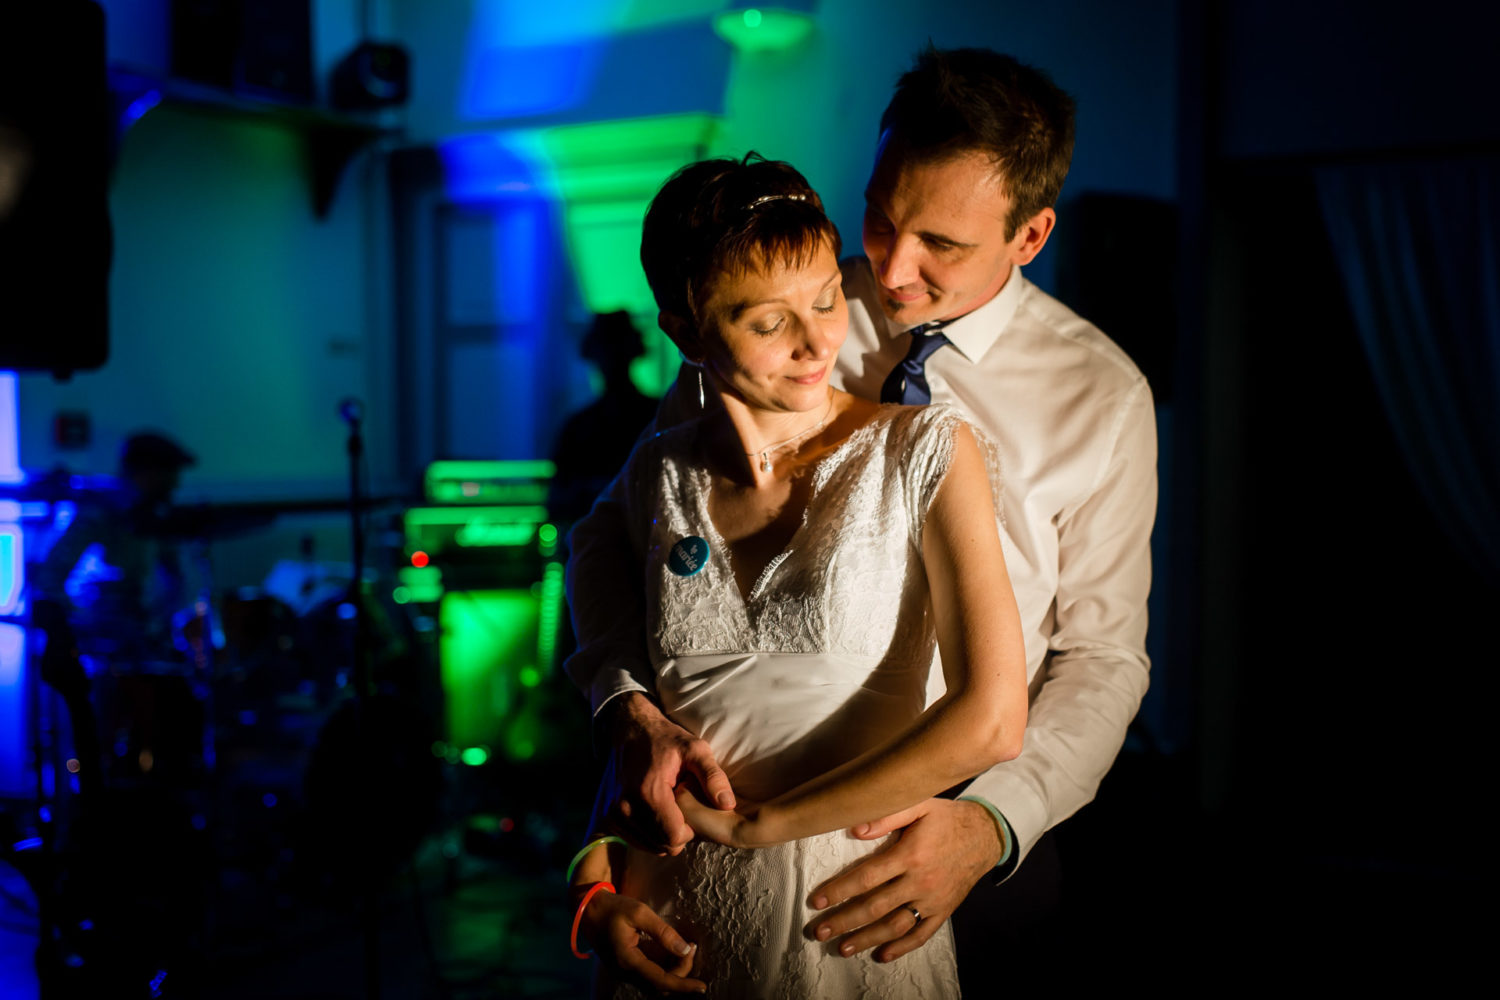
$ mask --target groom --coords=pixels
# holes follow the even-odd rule
[[[979,883],[985,883],[954,920],[959,940],[987,932],[985,907],[1008,902],[991,884],[1007,880],[1048,830],[1091,800],[1118,751],[1147,686],[1146,603],[1150,582],[1149,541],[1156,505],[1156,439],[1151,392],[1131,360],[1097,329],[1027,281],[1018,270],[1043,250],[1055,224],[1054,204],[1068,170],[1073,142],[1073,101],[1041,72],[993,51],[928,49],[901,79],[884,113],[863,226],[864,257],[843,265],[851,325],[834,380],[856,395],[905,403],[952,402],[997,443],[1004,485],[1002,538],[1025,633],[1032,702],[1023,753],[973,780],[959,800],[935,799],[852,832],[867,839],[903,829],[900,839],[815,892],[812,932],[848,955],[871,948],[886,962],[922,946]],[[612,819],[640,845],[676,853],[691,837],[671,794],[683,771],[691,772],[721,807],[733,806],[733,792],[706,745],[664,718],[652,699],[639,622],[620,622],[619,512],[603,501],[575,530],[568,585],[580,645],[567,670],[590,697],[618,779]],[[959,963],[971,973],[984,974],[984,963]],[[658,420],[669,423],[670,395]]]

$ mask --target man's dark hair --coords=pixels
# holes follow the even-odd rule
[[[786,162],[767,160],[752,152],[743,159],[711,159],[690,164],[677,171],[655,196],[645,216],[641,247],[642,265],[660,311],[697,322],[712,279],[722,274],[740,275],[752,269],[778,264],[798,268],[811,261],[825,241],[838,257],[842,248],[837,229],[825,214],[821,200],[801,174]]]
[[[880,122],[882,135],[888,132],[884,154],[911,163],[936,163],[974,150],[991,157],[1011,204],[1006,221],[1007,241],[1030,217],[1056,203],[1069,167],[1074,141],[1074,102],[1045,72],[988,49],[967,48],[940,50],[929,46],[901,78]]]

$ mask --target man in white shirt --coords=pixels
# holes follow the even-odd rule
[[[1156,506],[1156,440],[1151,390],[1129,358],[1097,329],[1025,280],[1019,270],[1043,249],[1056,222],[1053,208],[1072,156],[1073,102],[1042,73],[989,50],[926,51],[902,79],[884,115],[863,228],[866,257],[846,261],[843,276],[851,323],[835,380],[853,394],[902,402],[952,401],[997,443],[1003,480],[1002,539],[1024,626],[1032,701],[1022,754],[975,779],[957,800],[936,799],[853,832],[870,838],[903,828],[902,838],[815,893],[812,932],[850,954],[876,947],[879,960],[892,960],[923,944],[988,872],[1007,878],[1046,831],[1090,801],[1117,754],[1147,686],[1146,605],[1150,582],[1149,538]],[[567,670],[589,695],[610,746],[618,788],[612,817],[639,844],[675,853],[691,837],[670,791],[687,769],[721,806],[733,805],[733,792],[705,744],[665,719],[652,701],[639,624],[611,620],[623,574],[609,564],[619,547],[614,512],[605,501],[577,529],[568,578],[580,648]]]

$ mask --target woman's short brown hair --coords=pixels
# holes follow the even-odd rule
[[[842,251],[838,230],[824,213],[822,202],[799,171],[783,161],[766,160],[752,151],[742,160],[724,158],[699,161],[679,169],[658,192],[645,215],[640,258],[660,311],[696,322],[713,278],[722,274],[736,275],[774,263],[798,268],[810,261],[826,241],[836,256]]]

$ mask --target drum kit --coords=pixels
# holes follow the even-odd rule
[[[121,984],[146,985],[163,970],[190,968],[213,928],[221,872],[236,867],[254,880],[276,882],[311,857],[338,859],[324,828],[298,819],[318,812],[309,795],[329,798],[341,785],[327,766],[381,768],[393,752],[405,763],[389,793],[408,813],[407,826],[435,820],[442,778],[419,699],[397,689],[409,649],[399,620],[369,588],[310,559],[282,561],[263,586],[215,594],[208,554],[212,542],[262,527],[284,513],[348,509],[347,501],[177,507],[136,526],[140,533],[196,554],[199,597],[163,624],[77,610],[37,594],[28,601],[35,667],[33,738],[42,850],[7,858],[31,880],[44,920],[38,963],[44,995],[120,995]],[[364,699],[363,741],[351,746],[355,649],[363,648],[374,687],[388,696]],[[6,488],[22,504],[67,499],[80,506],[101,500],[98,489],[60,491],[45,484]],[[363,503],[366,510],[404,502],[394,497]],[[397,853],[416,846],[403,835]],[[148,929],[141,915],[159,920]]]

